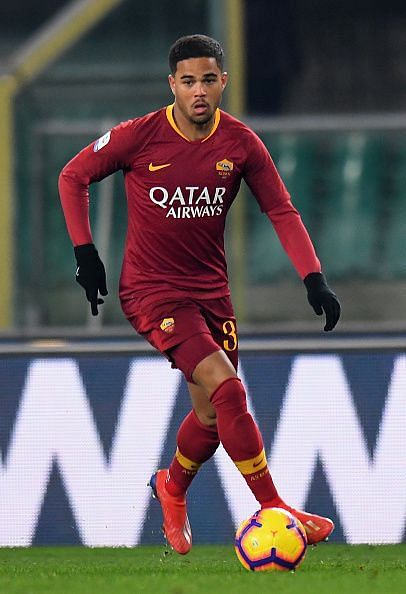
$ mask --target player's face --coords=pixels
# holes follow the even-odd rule
[[[215,111],[220,104],[223,91],[227,82],[227,73],[222,73],[217,64],[215,58],[203,57],[199,58],[192,58],[178,62],[175,76],[169,75],[169,82],[173,93],[175,97],[175,104],[176,112],[190,124],[200,126],[207,124],[212,122]]]

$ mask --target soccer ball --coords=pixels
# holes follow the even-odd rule
[[[244,568],[254,571],[291,571],[297,569],[304,559],[307,546],[307,539],[304,527],[299,520],[286,510],[279,508],[266,508],[258,511],[249,518],[241,523],[237,530],[235,538],[235,550],[238,558]]]

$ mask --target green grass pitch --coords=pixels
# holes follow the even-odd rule
[[[383,546],[323,544],[317,547],[309,547],[305,561],[295,573],[252,573],[242,568],[237,560],[232,546],[195,546],[189,555],[182,557],[161,547],[111,548],[55,547],[9,548],[0,549],[0,594],[37,594],[45,592],[61,594],[126,594],[137,593],[160,594],[256,594],[269,592],[273,594],[336,594],[404,594],[406,590],[406,545],[389,545]]]

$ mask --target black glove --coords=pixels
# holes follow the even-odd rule
[[[103,304],[104,300],[98,297],[98,292],[105,297],[108,293],[106,283],[106,277],[105,268],[99,256],[94,244],[85,244],[74,247],[74,251],[77,263],[76,280],[85,290],[87,299],[91,305],[91,311],[94,316],[98,315],[98,305]]]
[[[324,327],[324,331],[331,331],[336,325],[340,317],[341,307],[339,302],[335,294],[328,286],[325,278],[323,274],[318,272],[314,272],[307,275],[304,279],[304,283],[307,289],[307,294],[308,300],[317,315],[322,315],[324,310],[326,317],[326,323]]]

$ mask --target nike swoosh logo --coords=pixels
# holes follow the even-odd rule
[[[167,167],[171,166],[171,163],[159,165],[153,165],[153,163],[150,163],[148,168],[150,172],[153,172]]]
[[[259,462],[255,463],[253,463],[253,467],[255,468],[259,466],[263,461],[263,458],[261,458],[261,460]]]

